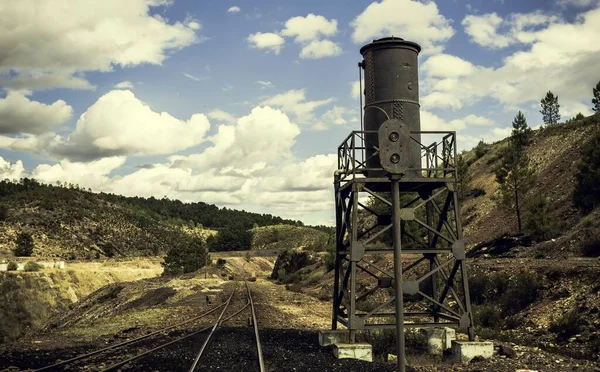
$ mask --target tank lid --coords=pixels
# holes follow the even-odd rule
[[[360,49],[360,53],[363,55],[369,50],[373,49],[386,48],[394,48],[400,47],[412,49],[419,53],[421,50],[421,46],[416,43],[411,41],[407,41],[402,38],[396,37],[385,37],[383,38],[377,39],[370,43],[365,45]]]

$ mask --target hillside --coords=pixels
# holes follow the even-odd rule
[[[330,234],[324,231],[308,227],[285,225],[275,225],[271,226],[256,227],[251,230],[253,236],[252,241],[252,250],[292,249],[295,248],[305,248],[313,250],[320,250],[329,244]]]
[[[552,244],[559,240],[561,246],[559,250],[547,248],[546,256],[555,258],[580,255],[578,249],[592,231],[599,231],[598,210],[585,217],[573,206],[572,197],[575,185],[575,176],[580,155],[580,148],[588,139],[600,130],[600,114],[581,120],[533,131],[532,142],[526,150],[535,175],[534,185],[524,196],[522,202],[522,211],[526,227],[529,216],[529,207],[533,198],[539,195],[547,200],[547,220],[551,222]],[[472,190],[479,190],[473,195],[484,194],[476,197],[468,197],[462,204],[463,227],[468,243],[474,244],[517,232],[517,220],[514,212],[503,207],[499,201],[499,188],[495,178],[495,171],[500,165],[503,150],[509,142],[505,139],[487,146],[484,156],[477,158],[474,150],[463,155],[469,167],[468,172],[472,179],[470,183]]]
[[[39,184],[33,179],[24,179],[15,183],[7,181],[0,182],[0,207],[4,212],[0,214],[0,258],[11,258],[17,235],[22,231],[32,234],[35,243],[34,256],[71,259],[80,258],[97,258],[115,256],[147,256],[164,254],[176,242],[190,235],[203,235],[215,233],[209,229],[218,229],[235,224],[247,229],[255,225],[261,226],[285,223],[301,226],[301,222],[286,220],[269,215],[233,210],[203,203],[184,203],[174,200],[136,197],[132,198],[102,193],[98,194],[80,189],[76,186],[64,187]]]

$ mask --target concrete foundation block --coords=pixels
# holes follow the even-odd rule
[[[429,354],[434,355],[442,355],[446,350],[451,349],[451,344],[452,340],[456,340],[456,331],[451,328],[429,328],[425,329],[421,329],[420,332],[425,336],[427,343],[427,350]]]
[[[349,330],[319,330],[319,345],[323,347],[333,345],[339,343],[349,343]]]
[[[372,346],[367,343],[339,343],[334,345],[333,352],[334,356],[339,359],[355,359],[369,362],[373,362]]]
[[[481,357],[487,359],[493,357],[494,347],[492,342],[464,341],[458,341],[454,340],[456,341],[452,341],[452,354],[455,361],[460,363],[467,364],[469,363],[469,361],[476,357]]]
[[[445,332],[445,337],[444,350],[448,350],[451,349],[452,345],[452,341],[454,341],[457,339],[456,336],[456,330],[452,328],[446,328],[448,327],[444,328]]]
[[[424,329],[420,331],[425,335],[427,343],[427,350],[428,354],[435,355],[442,355],[445,348],[445,328],[432,328],[430,329]]]

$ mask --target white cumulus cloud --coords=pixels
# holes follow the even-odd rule
[[[255,107],[249,114],[238,119],[236,125],[220,125],[217,129],[217,133],[208,139],[213,144],[201,153],[188,156],[174,156],[170,157],[171,162],[178,167],[201,169],[208,169],[215,167],[235,166],[237,168],[244,168],[260,162],[274,162],[283,160],[291,157],[290,149],[295,142],[295,138],[300,132],[298,126],[290,121],[284,113],[270,107]]]
[[[114,86],[114,88],[121,89],[128,89],[130,90],[134,88],[133,83],[129,81],[122,81]]]
[[[491,99],[499,103],[506,109],[513,111],[527,107],[531,104],[539,105],[540,100],[549,89],[559,96],[559,102],[563,113],[575,114],[580,111],[584,114],[589,114],[589,98],[600,61],[600,44],[596,42],[600,29],[600,7],[580,14],[574,21],[569,22],[544,15],[538,12],[507,16],[509,27],[505,34],[510,36],[511,43],[515,43],[517,49],[506,56],[497,67],[490,67],[477,65],[455,56],[443,55],[430,57],[423,65],[423,77],[421,86],[423,94],[422,103],[427,108],[451,108],[455,109],[474,104],[484,99]],[[481,40],[482,45],[492,45]],[[453,68],[461,73],[453,73]]]
[[[294,38],[294,42],[301,45],[300,59],[317,59],[336,56],[342,53],[341,45],[328,39],[338,33],[338,23],[336,19],[329,20],[323,16],[310,13],[306,16],[298,16],[290,18],[286,21],[284,29],[277,33],[259,33],[252,34],[248,37],[248,41],[253,48],[265,49],[278,55],[285,42],[284,37]]]
[[[329,20],[323,16],[310,13],[306,17],[298,16],[288,19],[285,24],[285,28],[279,33],[283,36],[294,37],[296,42],[301,43],[317,40],[321,37],[330,37],[336,34],[338,30],[337,26],[338,24],[336,19]]]
[[[479,15],[468,15],[463,19],[462,24],[465,28],[465,32],[470,36],[472,41],[482,46],[494,49],[499,48],[503,48],[518,43],[530,43],[536,40],[536,31],[539,27],[558,22],[559,17],[538,12],[528,13],[518,13],[507,15],[506,18],[501,18],[498,14],[494,13]]]
[[[16,162],[12,163],[5,159],[0,156],[0,180],[8,179],[11,180],[18,180],[25,176],[25,170],[22,161],[18,160]]]
[[[441,15],[435,2],[422,2],[410,0],[384,0],[373,2],[359,15],[350,23],[353,29],[352,38],[355,43],[365,43],[377,38],[391,36],[401,37],[405,39],[419,43],[423,47],[422,54],[433,54],[443,50],[445,42],[453,36],[454,32],[450,20]]]
[[[45,89],[61,87],[76,89],[88,89],[93,88],[81,74],[90,71],[110,72],[114,66],[130,67],[145,63],[161,64],[169,51],[178,50],[199,41],[195,32],[201,28],[198,22],[170,22],[158,14],[149,14],[152,7],[164,5],[168,2],[149,0],[102,0],[75,0],[51,1],[21,0],[2,7],[0,14],[0,61],[0,73],[13,78],[3,80],[2,84],[14,89]]]
[[[178,119],[165,112],[160,113],[153,111],[150,107],[140,100],[129,90],[112,90],[101,97],[81,115],[76,124],[75,131],[65,140],[57,144],[52,150],[57,156],[62,156],[77,160],[89,160],[102,157],[121,155],[138,154],[148,155],[173,153],[200,144],[205,140],[204,136],[210,127],[207,117],[201,114],[195,114],[187,121]]]
[[[58,100],[51,104],[46,104],[31,100],[20,92],[8,92],[6,97],[0,100],[0,134],[17,134],[21,133],[38,134],[53,130],[57,126],[65,122],[72,116],[73,110],[64,100]]]
[[[241,11],[241,8],[238,6],[233,6],[227,9],[229,10],[226,10],[230,13],[237,13]]]
[[[247,40],[252,48],[260,49],[264,49],[277,55],[280,53],[285,43],[285,39],[279,35],[275,33],[264,33],[258,32],[248,36]]]
[[[286,113],[293,115],[296,121],[300,123],[306,123],[314,119],[314,111],[318,108],[329,104],[334,101],[334,98],[330,98],[322,100],[312,101],[308,101],[306,98],[306,91],[303,89],[293,89],[266,99],[261,103],[264,105],[273,106],[281,109]]]
[[[318,59],[328,57],[333,57],[342,54],[342,49],[340,45],[330,40],[314,40],[309,43],[303,47],[300,54],[300,58],[307,59]]]

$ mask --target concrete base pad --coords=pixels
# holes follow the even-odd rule
[[[452,354],[455,361],[465,364],[469,363],[469,361],[476,357],[482,357],[486,359],[491,358],[493,355],[494,348],[492,342],[461,341],[457,341],[453,340],[452,343]]]
[[[427,343],[427,352],[432,355],[442,355],[446,350],[451,349],[451,344],[452,340],[456,340],[456,333],[454,329],[445,327],[446,328],[428,328],[420,329],[421,334],[425,336]]]
[[[333,345],[339,343],[349,343],[349,330],[319,330],[319,345],[323,347]]]
[[[372,346],[367,343],[339,343],[334,346],[333,351],[334,356],[339,359],[356,359],[371,362],[373,361]]]

